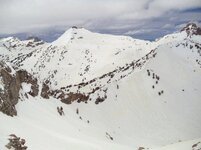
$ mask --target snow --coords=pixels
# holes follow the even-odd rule
[[[103,34],[93,33],[84,29],[75,29],[71,28],[65,32],[62,36],[48,46],[44,47],[43,51],[39,51],[35,53],[36,57],[31,57],[23,62],[22,67],[24,69],[29,70],[29,72],[34,72],[40,75],[41,82],[51,77],[56,82],[52,84],[52,88],[56,88],[68,85],[82,82],[83,78],[87,78],[84,80],[86,81],[99,76],[127,63],[140,58],[152,50],[156,46],[149,41],[137,40],[130,37],[120,36],[107,35]],[[53,73],[56,69],[58,73]],[[88,71],[84,70],[89,67]],[[37,61],[37,63],[32,63]],[[30,68],[33,70],[31,71]]]
[[[22,87],[22,91],[25,93],[27,93],[31,91],[31,84],[23,83],[21,85]]]
[[[72,28],[70,28],[70,29],[65,32],[65,33],[52,43],[53,47],[54,45],[58,46],[56,45],[61,46],[67,45],[70,40],[72,37],[74,29]]]
[[[0,143],[0,149],[4,150],[5,149],[4,145],[7,144],[7,138],[9,134],[13,133],[26,139],[27,143],[29,149],[58,149],[63,150],[67,149],[84,150],[84,149],[89,150],[97,150],[102,149],[103,145],[106,150],[114,149],[121,150],[121,149],[130,150],[128,146],[118,144],[111,142],[104,136],[105,132],[100,130],[98,132],[92,125],[88,124],[84,121],[80,120],[75,111],[67,106],[61,103],[57,100],[51,100],[45,101],[39,98],[33,99],[28,100],[18,103],[18,116],[14,118],[10,118],[2,114],[0,118],[1,125],[0,134],[1,132]],[[59,116],[56,109],[57,106],[63,106],[64,108],[65,116]],[[94,138],[90,134],[94,132],[100,136],[94,134]],[[91,131],[87,133],[89,135],[85,134],[86,130]],[[4,121],[6,118],[6,122]],[[102,138],[100,135],[102,134]],[[30,113],[23,113],[28,112]]]
[[[48,79],[51,83],[50,88],[54,90],[69,85],[89,81],[93,79],[97,79],[94,83],[88,85],[80,89],[79,92],[86,93],[92,90],[95,84],[100,85],[103,89],[107,89],[107,99],[103,102],[97,105],[94,102],[97,96],[104,96],[105,92],[99,91],[91,95],[92,100],[87,103],[73,103],[70,105],[62,104],[59,99],[51,98],[47,100],[40,97],[33,97],[28,94],[28,98],[22,96],[20,101],[17,105],[18,116],[12,118],[0,113],[0,149],[5,150],[4,146],[7,142],[8,135],[13,133],[27,140],[26,144],[30,150],[41,150],[45,149],[54,150],[58,149],[63,150],[69,149],[78,150],[131,150],[143,147],[155,150],[172,150],[176,149],[180,150],[191,149],[193,144],[200,141],[201,135],[200,117],[201,111],[200,104],[201,89],[200,66],[195,60],[200,60],[200,56],[195,46],[196,42],[200,44],[200,36],[194,36],[188,39],[185,32],[170,34],[156,41],[152,42],[134,39],[126,36],[117,36],[94,33],[82,28],[71,28],[65,32],[62,36],[52,43],[47,43],[36,48],[29,48],[33,55],[17,63],[19,67],[33,74],[39,80],[40,92],[41,90],[41,83]],[[109,83],[108,78],[98,79],[100,76],[138,60],[142,61],[144,56],[153,50],[157,53],[154,58],[150,57],[143,66],[133,70],[129,69],[124,71],[115,72],[114,76]],[[27,93],[31,90],[31,84],[22,83],[21,95]],[[64,116],[60,116],[56,108],[62,106],[65,114]],[[4,55],[2,51],[1,56],[8,55],[10,61],[18,57],[10,53]],[[24,54],[28,54],[24,48],[20,50],[16,47],[16,53],[22,50]],[[159,76],[161,80],[153,79],[153,74]],[[69,90],[76,92],[78,88],[74,87]],[[120,79],[121,75],[127,75],[127,77]],[[2,45],[1,50],[8,52]],[[78,108],[79,114],[75,113]],[[149,77],[147,70],[151,73]],[[113,140],[108,137],[112,136]]]
[[[199,150],[201,147],[201,143],[200,145],[201,138],[199,139],[197,139],[188,141],[184,141],[173,144],[167,146],[161,147],[163,148],[157,148],[152,150],[192,150],[190,149],[195,150]],[[193,148],[193,145],[199,143],[198,146],[197,146]]]
[[[4,92],[4,86],[6,85],[4,85],[2,77],[0,75],[0,94],[3,90]]]
[[[12,62],[19,61],[25,59],[24,56],[29,55],[34,51],[36,51],[41,48],[48,44],[46,43],[40,45],[38,45],[37,46],[37,42],[35,42],[36,45],[34,47],[30,46],[27,46],[29,42],[32,42],[34,46],[34,43],[32,40],[28,40],[22,41],[17,38],[11,37],[8,38],[6,38],[0,39],[0,50],[1,48],[0,55],[0,60]]]

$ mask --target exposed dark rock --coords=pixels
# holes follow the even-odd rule
[[[17,114],[17,112],[15,106],[18,102],[19,97],[19,93],[21,86],[22,83],[24,82],[30,84],[31,84],[31,90],[28,94],[32,95],[33,96],[37,96],[38,94],[38,88],[37,79],[33,78],[30,74],[23,70],[16,71],[5,63],[4,62],[0,62],[0,71],[1,83],[3,87],[3,88],[0,92],[0,111],[10,116],[16,116]]]
[[[186,32],[188,36],[195,35],[201,35],[201,28],[199,27],[194,23],[189,23],[180,31],[186,31]]]
[[[42,86],[41,97],[42,97],[46,99],[49,99],[49,97],[50,93],[49,95],[50,91],[49,86],[45,83],[44,82]]]
[[[64,116],[65,115],[63,109],[62,105],[61,107],[57,107],[57,112],[61,115],[59,116]]]
[[[6,65],[5,63],[1,62],[0,68],[0,72],[1,82],[3,86],[3,88],[1,92],[0,93],[0,100],[1,98],[0,105],[0,111],[8,115],[13,116],[17,115],[17,110],[16,112],[15,106],[18,102],[19,92],[20,88],[20,84],[19,77],[16,73],[12,75],[11,72],[11,68]]]
[[[138,150],[144,150],[146,148],[142,147],[139,147]]]
[[[76,114],[79,114],[79,109],[77,107],[76,112]]]
[[[76,26],[72,26],[73,29],[78,29],[78,27]]]
[[[29,47],[33,47],[44,44],[44,41],[43,41],[37,37],[31,36],[32,37],[28,37],[27,40],[30,40],[27,44],[26,46]]]
[[[192,150],[200,150],[201,144],[201,142],[198,142],[192,145]]]
[[[95,104],[98,104],[104,101],[105,99],[105,97],[101,98],[103,97],[98,97],[95,102]]]
[[[82,100],[84,102],[88,100],[89,98],[89,96],[79,93],[71,93],[73,92],[69,93],[68,94],[67,93],[68,97],[61,100],[63,103],[70,104],[75,101],[81,102]]]
[[[8,149],[17,150],[26,150],[27,148],[27,146],[25,146],[25,142],[26,143],[25,139],[23,139],[21,138],[16,136],[15,134],[11,134],[12,135],[8,135],[11,137],[7,140],[9,140],[9,143],[6,145],[4,146]]]
[[[106,137],[110,139],[110,140],[114,140],[112,136],[108,133],[106,131]]]
[[[31,91],[27,93],[34,97],[38,95],[39,89],[39,87],[37,79],[35,78],[30,74],[26,71],[24,70],[20,70],[18,71],[17,72],[18,77],[19,75],[19,79],[21,83],[25,82],[26,83],[31,84]]]

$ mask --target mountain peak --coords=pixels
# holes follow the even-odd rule
[[[70,28],[75,29],[85,29],[83,27],[73,26]]]
[[[186,31],[186,32],[188,36],[191,35],[189,36],[194,35],[201,35],[201,28],[199,27],[194,23],[189,23],[180,31]]]
[[[62,46],[60,45],[65,45],[69,43],[70,40],[74,39],[75,35],[81,35],[89,33],[90,31],[82,27],[72,26],[71,28],[67,30],[56,40],[51,44],[55,45],[59,46],[58,45]]]
[[[67,44],[72,37],[73,33],[72,35],[73,31],[73,28],[69,28],[71,29],[66,30],[59,38],[52,43],[54,45],[63,45]]]

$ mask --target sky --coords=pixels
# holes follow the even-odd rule
[[[37,36],[47,41],[52,41],[59,37],[61,34],[72,26],[76,26],[83,27],[94,32],[114,34],[117,35],[127,35],[135,38],[153,40],[167,34],[178,31],[188,22],[194,22],[200,25],[201,23],[201,0],[0,0],[0,37],[15,36],[22,38],[25,38],[29,36]]]

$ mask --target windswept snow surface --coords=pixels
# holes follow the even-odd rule
[[[30,98],[30,99],[19,103],[18,108],[18,116],[14,118],[8,117],[0,113],[1,130],[0,143],[0,149],[3,150],[7,149],[3,146],[7,144],[8,133],[13,133],[26,139],[29,149],[37,150],[38,149],[50,149],[54,150],[58,149],[63,150],[67,149],[84,150],[97,150],[103,148],[107,150],[114,149],[131,149],[126,145],[122,145],[111,141],[106,138],[105,134],[106,130],[103,128],[96,128],[95,123],[87,123],[87,119],[83,115],[83,120],[79,119],[79,115],[76,114],[76,111],[72,105],[72,107],[68,107],[57,100],[50,99],[52,100],[45,101],[39,98]],[[64,108],[65,116],[61,116],[57,113],[56,106],[63,106]]]
[[[177,143],[171,144],[167,146],[161,147],[163,148],[157,148],[153,150],[200,150],[201,148],[201,139],[194,139],[196,140],[185,141],[181,141]]]
[[[187,37],[185,32],[170,34],[154,42],[139,40],[124,36],[116,36],[93,33],[82,28],[78,29],[71,28],[53,43],[47,43],[39,47],[35,47],[31,56],[14,58],[10,59],[15,65],[32,73],[41,83],[48,79],[51,82],[50,87],[56,89],[70,85],[88,81],[96,78],[96,82],[79,89],[79,91],[84,93],[93,88],[94,84],[99,85],[103,88],[107,89],[107,97],[105,101],[96,105],[94,102],[97,95],[101,96],[102,92],[93,94],[87,104],[74,102],[70,105],[66,105],[56,98],[44,99],[39,96],[34,98],[29,95],[25,95],[30,89],[29,85],[23,85],[21,92],[21,101],[17,105],[18,116],[13,118],[0,113],[0,149],[5,150],[4,145],[8,143],[7,139],[9,134],[14,134],[26,139],[26,144],[30,150],[65,150],[69,149],[76,150],[138,150],[139,146],[146,149],[161,150],[199,150],[192,148],[192,145],[200,141],[201,135],[201,103],[200,99],[201,95],[201,66],[199,63],[201,60],[201,51],[196,45],[201,48],[201,38],[198,36]],[[123,67],[126,67],[138,60],[145,64],[133,70],[129,69],[122,69],[116,73],[109,83],[105,78],[97,78],[104,74]],[[63,106],[65,115],[61,117],[57,111],[57,106]],[[156,55],[147,59],[145,56],[153,50],[155,51]],[[126,74],[125,78],[120,77]],[[1,46],[1,51],[5,50]]]

